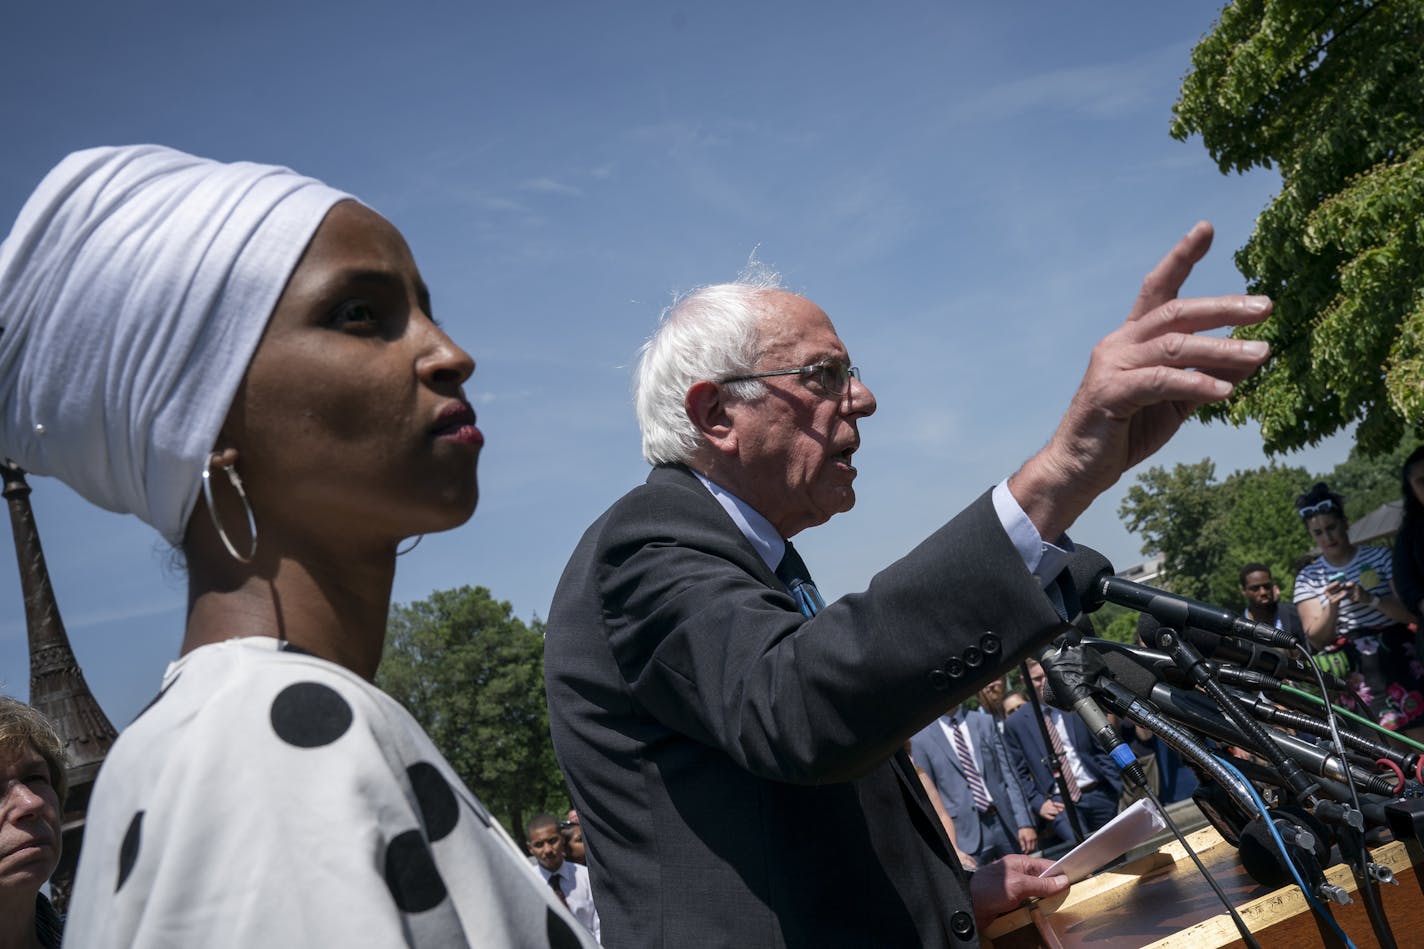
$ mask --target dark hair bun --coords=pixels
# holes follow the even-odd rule
[[[1325,482],[1318,482],[1307,492],[1297,497],[1295,504],[1298,511],[1303,519],[1323,513],[1332,512],[1344,517],[1344,497],[1331,491]]]

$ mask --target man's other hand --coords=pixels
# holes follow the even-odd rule
[[[1050,860],[1022,855],[1010,855],[977,869],[971,879],[971,897],[976,924],[981,934],[994,918],[1017,908],[1028,898],[1051,896],[1068,888],[1068,878],[1061,875],[1043,878],[1037,875],[1053,864]]]

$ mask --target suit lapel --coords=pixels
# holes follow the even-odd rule
[[[690,469],[680,465],[673,464],[654,467],[647,478],[648,483],[667,483],[682,486],[699,498],[698,503],[706,504],[725,520],[729,537],[735,537],[743,555],[736,562],[771,590],[786,594],[786,587],[767,565],[750,541],[719,502]]]

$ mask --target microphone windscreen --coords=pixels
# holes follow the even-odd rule
[[[1150,670],[1145,668],[1129,656],[1111,651],[1103,651],[1100,655],[1109,675],[1124,688],[1139,698],[1146,699],[1151,695],[1153,688],[1160,679]]]
[[[1062,708],[1059,704],[1060,699],[1054,690],[1051,680],[1045,679],[1041,695],[1041,701],[1044,705],[1056,708]]]
[[[1114,569],[1109,560],[1096,550],[1083,545],[1077,545],[1075,550],[1069,557],[1066,568],[1071,578],[1072,585],[1078,596],[1082,611],[1088,613],[1095,611],[1103,605],[1104,597],[1097,581],[1102,577],[1114,575]]]
[[[1278,888],[1294,882],[1294,878],[1263,819],[1256,816],[1246,827],[1239,842],[1239,856],[1243,867],[1251,878],[1263,886]],[[1309,849],[1300,846],[1298,836],[1294,845],[1288,845],[1288,849],[1313,854],[1319,866],[1323,867],[1329,864],[1330,844],[1326,828],[1309,814],[1292,808],[1287,812],[1271,811],[1273,821],[1280,831],[1293,824],[1311,832],[1313,846]]]

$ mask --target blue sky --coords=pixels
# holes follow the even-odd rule
[[[1169,139],[1170,110],[1195,41],[1215,22],[1219,2],[1061,4],[905,2],[613,2],[275,3],[264,0],[220,8],[188,2],[58,3],[16,5],[0,35],[0,225],[5,231],[31,188],[62,155],[78,147],[151,141],[222,159],[283,163],[362,197],[406,233],[446,327],[480,362],[469,391],[486,435],[480,508],[469,525],[426,540],[399,565],[397,601],[464,584],[486,585],[525,619],[545,614],[561,569],[583,528],[645,474],[627,384],[634,353],[675,291],[732,278],[754,253],[827,310],[880,403],[862,427],[857,508],[797,540],[825,593],[850,593],[1043,445],[1069,399],[1094,342],[1121,322],[1144,273],[1199,218],[1217,225],[1216,246],[1186,288],[1201,296],[1242,290],[1231,259],[1278,183],[1271,171],[1223,178],[1198,142]],[[186,585],[155,533],[134,519],[96,510],[53,479],[34,478],[34,503],[63,614],[91,686],[120,728],[147,702],[180,641]],[[1220,474],[1266,462],[1255,430],[1191,424],[1151,464],[1214,458]],[[10,555],[0,561],[0,691],[28,694],[23,606]],[[1072,534],[1125,566],[1142,558],[1116,513],[1131,473],[1078,522]],[[1288,461],[1322,472],[1344,458],[1349,442],[1339,437]]]

